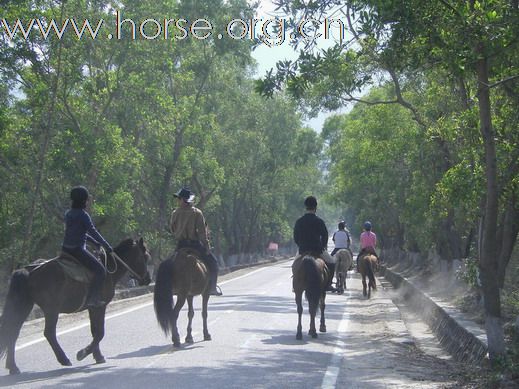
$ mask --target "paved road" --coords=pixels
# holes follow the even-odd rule
[[[42,339],[41,320],[26,326],[18,343],[17,359],[22,375],[10,377],[4,369],[0,374],[0,387],[36,388],[304,388],[434,388],[450,386],[456,373],[449,362],[425,354],[415,347],[396,307],[382,287],[369,301],[362,297],[360,281],[356,273],[349,275],[347,293],[343,296],[328,293],[326,315],[328,332],[313,340],[306,335],[309,319],[305,302],[303,341],[295,340],[297,317],[291,285],[290,261],[269,266],[239,271],[226,276],[219,282],[225,296],[211,298],[209,309],[209,327],[213,341],[202,342],[200,313],[197,308],[194,324],[195,344],[174,349],[156,324],[151,295],[113,304],[106,325],[106,336],[100,346],[108,362],[97,366],[90,357],[69,367],[59,366],[46,341]],[[72,360],[76,352],[90,341],[90,334],[84,315],[66,315],[59,325],[61,345]],[[187,311],[183,311],[180,327],[181,338],[185,336]]]

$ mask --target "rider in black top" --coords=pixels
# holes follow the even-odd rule
[[[311,196],[306,198],[304,203],[307,211],[308,212],[296,221],[293,233],[294,241],[298,246],[300,254],[307,253],[311,253],[318,256],[327,249],[328,233],[326,226],[323,220],[316,215],[317,201],[315,197]]]

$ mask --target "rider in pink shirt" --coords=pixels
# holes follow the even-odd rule
[[[357,271],[359,271],[359,260],[362,256],[366,254],[370,254],[374,255],[379,259],[377,254],[375,250],[376,246],[376,234],[371,231],[372,227],[371,223],[367,220],[364,224],[364,230],[360,236],[360,251],[357,257]]]
[[[360,236],[360,242],[361,250],[365,248],[371,247],[372,249],[376,248],[376,234],[369,230],[365,230],[367,231],[362,232]]]

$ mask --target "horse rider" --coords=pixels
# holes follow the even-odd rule
[[[72,201],[71,207],[65,214],[65,230],[64,239],[62,245],[62,250],[66,253],[71,255],[75,258],[84,266],[94,273],[94,277],[89,287],[85,307],[90,308],[103,307],[106,303],[100,299],[100,293],[106,274],[105,267],[97,259],[86,247],[87,240],[98,246],[102,245],[108,254],[113,251],[111,246],[96,229],[90,216],[85,209],[89,198],[90,198],[88,190],[83,186],[75,186],[70,193],[70,198]]]
[[[334,256],[339,250],[344,249],[351,251],[350,247],[351,243],[351,239],[349,231],[346,228],[344,220],[338,223],[338,229],[333,235],[332,240],[334,241],[335,247],[332,252],[330,256]]]
[[[195,195],[187,188],[181,188],[174,196],[177,200],[178,207],[172,213],[170,221],[171,230],[177,242],[176,251],[186,247],[196,249],[200,254],[201,259],[208,269],[209,275],[209,279],[210,295],[221,295],[222,293],[217,290],[218,263],[216,258],[210,251],[207,225],[201,210],[193,206]]]
[[[364,230],[360,236],[360,251],[357,257],[357,273],[359,270],[359,262],[360,258],[366,254],[371,254],[377,257],[378,262],[379,258],[375,250],[377,241],[376,234],[370,230],[372,230],[372,225],[370,221],[366,221],[364,224]]]
[[[313,196],[307,196],[304,202],[306,213],[296,221],[293,232],[293,238],[298,247],[299,255],[294,262],[296,262],[303,255],[308,253],[316,257],[321,258],[325,261],[329,269],[330,273],[327,290],[334,290],[331,286],[331,282],[333,277],[335,265],[335,259],[327,252],[328,232],[324,221],[316,215],[317,205],[317,199]]]

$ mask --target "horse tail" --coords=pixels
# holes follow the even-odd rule
[[[160,264],[157,273],[154,291],[154,306],[156,317],[160,326],[166,335],[168,335],[170,331],[171,318],[173,314],[173,279],[174,263],[173,259],[167,259]]]
[[[310,302],[318,302],[320,298],[321,292],[321,281],[320,274],[317,263],[312,257],[304,257],[302,265],[305,272],[305,285],[306,283],[305,293],[306,299]]]
[[[371,260],[367,260],[367,273],[369,281],[369,282],[372,286],[373,289],[376,290],[376,282],[374,274],[373,265]]]
[[[16,271],[12,274],[4,308],[0,321],[0,358],[3,358],[9,346],[15,342],[19,335],[20,330],[24,322],[33,308],[34,303],[30,294],[29,287],[29,272],[25,269],[21,269]]]

